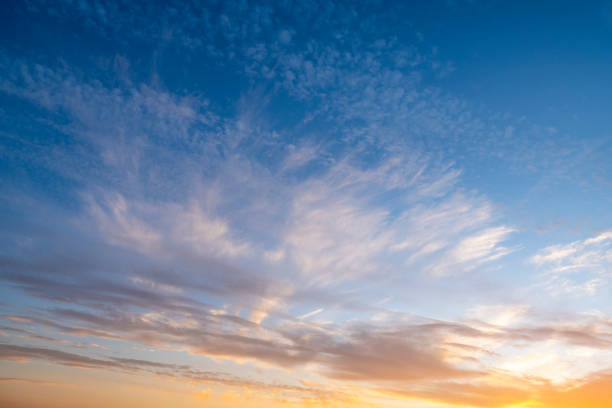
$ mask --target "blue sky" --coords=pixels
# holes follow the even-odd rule
[[[52,398],[59,407],[67,396],[78,403],[78,389],[112,390],[107,373],[126,376],[127,383],[154,390],[165,375],[187,384],[167,392],[190,395],[203,386],[210,406],[236,405],[245,386],[263,400],[303,407],[315,399],[322,406],[505,406],[563,406],[577,387],[596,387],[612,378],[610,275],[612,263],[612,116],[608,113],[612,91],[612,3],[436,1],[428,2],[177,2],[33,1],[7,3],[0,17],[0,172],[1,386],[40,387],[43,381],[74,386]],[[26,392],[13,392],[4,401],[34,407]],[[123,406],[144,397],[136,391],[115,401]],[[97,369],[89,380],[77,380],[81,366]],[[356,386],[365,397],[357,402],[347,397]],[[43,362],[51,363],[45,374],[36,374]]]

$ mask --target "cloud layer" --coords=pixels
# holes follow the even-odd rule
[[[3,29],[0,47],[0,198],[0,319],[0,390],[60,388],[74,397],[92,383],[101,391],[113,375],[153,392],[161,383],[188,396],[185,406],[207,400],[215,406],[400,406],[533,407],[606,406],[612,363],[612,325],[608,304],[612,236],[603,214],[591,230],[577,217],[554,233],[536,226],[564,224],[550,219],[571,186],[582,185],[598,208],[605,208],[609,143],[598,139],[578,140],[533,119],[490,111],[453,92],[453,71],[460,68],[418,28],[418,16],[430,10],[390,4],[316,1],[300,2],[51,2],[34,0],[6,7],[13,22]],[[450,14],[475,4],[444,4]],[[24,36],[25,31],[50,33],[42,39]],[[10,404],[29,402],[11,392]],[[8,45],[8,30],[23,43]]]

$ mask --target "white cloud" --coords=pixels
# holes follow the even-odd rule
[[[514,229],[503,226],[493,227],[495,219],[489,204],[483,197],[467,196],[456,187],[458,172],[452,170],[424,171],[426,167],[394,157],[366,170],[353,167],[344,160],[331,167],[326,175],[303,184],[296,189],[282,242],[282,248],[310,283],[331,284],[373,273],[398,274],[409,264],[415,265],[421,262],[420,270],[439,275],[468,271],[506,255],[511,251],[500,245]],[[379,199],[392,192],[396,198],[390,202]]]
[[[228,224],[222,219],[212,217],[203,211],[201,207],[195,202],[188,208],[177,208],[177,212],[166,217],[176,220],[173,233],[177,241],[185,243],[197,252],[207,254],[213,254],[223,256],[234,256],[247,254],[250,250],[249,244],[244,242],[238,242],[232,239]]]
[[[604,231],[593,237],[564,244],[549,246],[537,252],[529,261],[533,264],[537,265],[542,272],[546,280],[539,285],[545,287],[551,294],[556,295],[568,294],[573,295],[595,295],[599,288],[605,286],[612,272],[612,231]]]
[[[317,315],[324,311],[324,308],[319,308],[317,309],[312,311],[304,314],[298,317],[298,319],[306,319],[313,316]]]
[[[103,193],[98,196],[88,195],[89,211],[96,226],[108,242],[153,255],[167,255],[181,247],[196,254],[220,257],[234,257],[248,254],[250,250],[248,243],[235,240],[226,221],[206,213],[195,200],[188,204],[163,203],[155,205],[143,202],[128,201],[120,194]]]
[[[91,196],[87,197],[87,201],[89,205],[89,211],[101,232],[110,243],[137,249],[143,252],[154,252],[159,250],[162,242],[162,234],[149,226],[138,217],[133,214],[133,209],[121,194],[105,194],[101,204]]]
[[[500,245],[514,229],[503,226],[482,230],[475,234],[462,239],[437,265],[432,266],[433,273],[437,275],[442,275],[454,272],[455,268],[466,270],[472,269],[483,263],[492,261],[508,254],[511,250]]]
[[[319,280],[330,281],[340,281],[350,276],[357,277],[373,270],[372,257],[384,249],[388,241],[388,234],[383,228],[388,213],[383,209],[369,209],[355,201],[356,197],[338,194],[324,186],[316,186],[303,192],[296,198],[289,218],[290,224],[285,240],[285,245],[303,273],[310,278],[312,282]]]
[[[530,306],[523,304],[498,304],[494,305],[479,305],[467,311],[467,316],[471,319],[475,319],[488,325],[492,325],[499,329],[506,327],[521,321],[530,309]],[[491,327],[484,326],[483,329],[490,329]]]

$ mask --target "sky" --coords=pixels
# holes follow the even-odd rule
[[[612,3],[608,1],[441,1],[416,2],[296,1],[202,1],[8,0],[0,12],[0,405],[18,408],[178,407],[491,408],[597,408],[612,407],[612,76]]]

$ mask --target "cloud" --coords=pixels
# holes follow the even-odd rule
[[[502,407],[525,403],[530,400],[531,393],[529,389],[522,388],[520,384],[515,386],[508,384],[473,383],[461,382],[446,382],[437,383],[423,389],[411,389],[408,387],[405,389],[384,389],[383,392],[415,399],[425,399],[447,404],[472,406],[481,407]]]
[[[52,381],[38,380],[22,378],[8,377],[0,377],[0,383],[18,383],[31,384],[45,386],[70,386],[70,384]]]
[[[589,367],[576,351],[589,349],[598,353],[609,349],[612,338],[611,326],[605,318],[583,317],[571,317],[565,322],[547,323],[539,321],[527,321],[524,309],[479,308],[476,315],[467,324],[419,319],[404,322],[397,316],[376,325],[361,323],[339,324],[322,324],[293,320],[262,326],[236,316],[203,308],[171,313],[158,305],[159,312],[142,314],[116,311],[111,313],[97,311],[85,312],[63,309],[50,310],[36,318],[25,318],[24,323],[41,325],[70,335],[105,337],[137,342],[162,349],[176,345],[195,354],[243,359],[286,367],[315,366],[320,374],[336,380],[371,384],[415,397],[426,397],[438,401],[494,406],[534,392],[539,381],[520,382],[515,386],[491,383],[492,367],[504,367],[518,374],[524,373],[513,353],[497,354],[497,350],[513,349],[521,352],[516,357],[527,356],[540,345],[545,350],[551,350],[551,340],[565,345],[552,355],[572,364],[574,374]],[[7,348],[3,349],[7,358],[45,358],[65,365],[127,370],[147,370],[154,365],[131,360],[91,358],[83,359],[60,353],[49,353],[36,349]],[[184,367],[159,367],[161,371],[183,376]],[[530,357],[532,371],[552,376],[537,365],[538,360]],[[403,383],[404,390],[394,388]],[[494,397],[494,389],[501,393]]]
[[[252,142],[263,139],[247,126],[238,139],[228,142],[210,129],[220,123],[202,100],[190,96],[178,97],[146,87],[128,86],[128,91],[109,90],[99,82],[83,83],[68,69],[31,68],[22,63],[19,71],[38,76],[36,80],[25,80],[22,72],[5,86],[10,92],[53,109],[62,108],[73,121],[62,128],[92,147],[99,164],[76,172],[72,163],[63,163],[62,174],[76,174],[79,181],[96,179],[99,172],[117,175],[76,193],[86,212],[75,214],[82,234],[97,235],[107,243],[150,256],[145,268],[179,268],[172,278],[204,268],[212,292],[232,288],[236,296],[241,287],[263,298],[246,300],[253,309],[270,297],[266,288],[290,287],[286,282],[275,285],[280,267],[285,269],[283,279],[308,281],[308,286],[327,286],[377,273],[392,276],[401,274],[407,263],[415,272],[427,270],[423,265],[435,257],[441,259],[430,272],[441,275],[470,271],[509,252],[501,243],[510,229],[493,225],[496,219],[486,198],[462,192],[458,186],[461,172],[447,165],[440,165],[410,147],[377,141],[382,157],[369,159],[366,147],[344,147],[341,159],[329,161],[330,153],[325,145],[305,144],[316,148],[287,149],[273,144],[269,148],[278,158],[270,163],[239,158],[253,155]],[[179,177],[160,175],[159,170],[172,160]],[[169,275],[158,281],[132,272],[139,280],[172,286]],[[195,150],[189,152],[172,144],[173,139],[183,140]],[[223,134],[234,135],[236,121],[220,127]],[[467,248],[478,239],[483,248],[468,256]],[[313,170],[296,176],[295,169],[314,162]],[[268,271],[265,259],[278,265]],[[179,267],[169,265],[171,261],[188,265]],[[270,173],[274,168],[282,169],[276,176]],[[279,298],[278,309],[285,307]],[[270,256],[257,258],[259,252]],[[203,282],[194,286],[203,290]],[[208,177],[191,176],[202,173]],[[129,140],[120,135],[130,134]]]
[[[432,170],[430,174],[424,173],[424,167],[418,167],[419,162],[407,161],[399,157],[392,157],[372,168],[362,170],[343,161],[331,167],[323,179],[310,180],[297,190],[289,216],[282,251],[296,261],[299,268],[311,282],[331,283],[375,273],[397,274],[403,267],[383,261],[391,255],[412,264],[417,260],[436,258],[425,270],[438,275],[469,271],[487,262],[493,261],[507,254],[509,250],[499,245],[513,229],[506,227],[489,227],[494,220],[490,206],[485,199],[478,197],[466,197],[456,186],[458,175],[457,171]],[[398,209],[379,199],[391,193],[401,205]],[[476,234],[464,238],[466,233]]]
[[[556,340],[572,347],[606,350],[610,345],[612,334],[605,320],[577,323],[573,320],[567,323],[561,322],[555,325],[536,322],[529,324],[521,322],[506,326],[497,324],[475,322],[470,325],[447,322],[427,321],[399,324],[396,319],[390,319],[388,323],[376,326],[369,324],[336,325],[306,324],[297,320],[287,320],[278,326],[270,325],[263,326],[230,314],[216,312],[202,308],[175,313],[163,310],[142,314],[115,311],[111,313],[77,312],[69,309],[48,310],[47,315],[29,321],[72,335],[106,337],[134,341],[162,348],[178,344],[197,354],[251,359],[287,367],[297,367],[312,362],[320,365],[322,372],[334,378],[370,381],[415,381],[424,376],[434,378],[459,378],[482,375],[482,368],[476,370],[454,365],[468,361],[466,357],[472,356],[479,360],[493,350],[511,347],[525,350],[526,346]],[[602,324],[607,325],[608,329],[603,329]]]
[[[175,349],[224,361],[249,361],[249,367],[277,367],[294,381],[304,372],[330,384],[335,391],[354,384],[382,392],[445,403],[494,407],[524,402],[540,392],[559,398],[560,383],[580,387],[577,377],[589,378],[594,363],[610,364],[610,325],[607,317],[588,319],[581,315],[562,320],[536,318],[525,304],[482,306],[463,318],[441,310],[440,295],[461,297],[460,307],[491,295],[472,279],[518,248],[506,244],[518,231],[489,197],[470,189],[464,169],[491,157],[519,172],[532,167],[571,172],[580,153],[588,151],[546,129],[473,111],[469,104],[431,85],[426,77],[452,70],[452,63],[441,62],[427,47],[388,34],[399,26],[395,10],[384,5],[319,2],[266,4],[229,2],[206,8],[186,1],[179,7],[105,1],[45,4],[32,0],[30,10],[43,20],[81,27],[86,36],[121,46],[129,56],[103,55],[85,72],[68,55],[32,60],[3,51],[0,55],[0,91],[19,108],[10,122],[29,124],[2,131],[10,140],[2,156],[14,174],[2,196],[7,221],[1,238],[0,277],[9,293],[25,298],[23,304],[1,303],[0,307],[16,326],[2,329],[21,346],[3,344],[0,351],[6,358],[39,359],[62,365],[165,375],[236,387],[251,386],[321,398],[324,391],[247,380],[178,365],[127,358],[102,357],[82,337],[110,340],[120,348],[131,342],[166,351]],[[609,231],[588,239],[545,248],[530,259],[549,279],[543,284],[551,293],[594,293],[606,284],[610,264]],[[185,72],[197,66],[197,79],[185,86],[164,76],[168,49],[181,56],[171,63]],[[83,355],[42,347],[51,344],[80,346]],[[224,81],[209,78],[200,66],[224,72]],[[71,340],[39,335],[44,328]],[[550,367],[565,367],[573,375],[561,376]],[[391,31],[376,30],[388,22]],[[517,379],[535,373],[542,378]],[[23,346],[24,339],[41,347]],[[433,316],[415,316],[424,309]],[[555,383],[549,391],[538,386]]]
[[[114,196],[95,199],[91,196],[87,197],[90,214],[105,237],[111,243],[121,245],[151,254],[170,250],[174,246],[181,246],[189,249],[195,253],[203,255],[230,256],[244,255],[249,252],[249,244],[233,241],[227,222],[222,219],[213,217],[202,210],[197,201],[180,205],[169,203],[165,205],[159,205],[155,208],[143,203],[128,203],[122,195],[116,193]]]
[[[260,163],[238,157],[252,152],[240,146],[251,138],[260,140],[242,119],[221,129],[231,135],[237,129],[243,132],[227,144],[214,135],[193,155],[182,150],[149,148],[152,142],[170,143],[173,124],[185,138],[201,126],[209,126],[197,100],[174,98],[149,89],[116,95],[99,84],[76,86],[73,73],[61,73],[40,85],[32,84],[10,91],[37,102],[41,93],[68,94],[75,88],[89,89],[95,102],[123,108],[108,112],[111,128],[104,127],[85,98],[63,99],[45,107],[66,109],[74,120],[68,130],[89,143],[91,134],[116,135],[128,130],[136,139],[124,144],[105,143],[96,150],[104,165],[134,177],[131,181],[89,186],[77,195],[85,204],[62,236],[64,246],[86,235],[91,241],[77,245],[68,259],[89,260],[82,265],[50,253],[44,260],[25,250],[20,257],[7,258],[2,278],[32,296],[64,305],[48,309],[32,321],[65,334],[136,342],[163,349],[179,345],[194,354],[250,361],[287,368],[315,365],[323,376],[345,381],[418,382],[418,377],[434,380],[466,379],[482,374],[473,367],[459,367],[447,360],[449,353],[439,341],[442,332],[464,332],[477,337],[480,331],[453,324],[396,328],[363,324],[326,326],[288,315],[287,310],[299,305],[299,292],[321,294],[315,310],[339,306],[353,311],[358,303],[341,294],[325,292],[327,288],[369,276],[402,276],[408,264],[417,276],[435,256],[443,261],[437,268],[445,273],[468,272],[505,254],[500,244],[511,229],[495,225],[496,218],[486,197],[467,193],[458,186],[461,172],[404,145],[389,144],[376,138],[381,157],[370,158],[367,146],[352,147],[350,140],[336,159],[327,161],[329,145],[300,151],[271,146],[278,160]],[[167,195],[171,179],[152,177],[145,169],[154,169],[159,159],[175,158],[186,179],[178,179],[180,195]],[[189,179],[194,163],[210,157],[212,177]],[[130,188],[146,182],[155,183],[154,194],[143,194]],[[140,110],[141,92],[150,95],[149,110]],[[262,253],[283,253],[267,262],[257,257]],[[50,260],[60,273],[48,274]],[[348,110],[339,123],[353,118]],[[300,168],[311,166],[308,172],[298,175]],[[373,124],[381,118],[365,116]],[[282,169],[276,176],[269,173],[274,168]],[[228,204],[232,211],[223,211],[223,204]],[[160,123],[153,129],[147,122]],[[132,113],[131,121],[122,109]],[[313,303],[313,296],[301,301]]]
[[[457,271],[468,271],[484,263],[493,261],[508,254],[512,251],[498,244],[505,239],[508,234],[516,230],[503,226],[486,229],[481,231],[476,234],[463,239],[456,245],[437,263],[433,263],[430,268],[433,274],[438,275],[453,273]]]
[[[541,250],[530,258],[530,262],[540,268],[545,281],[539,284],[553,295],[573,295],[578,296],[595,295],[600,287],[605,286],[609,275],[609,270],[612,263],[612,232],[604,231],[591,238],[577,241],[567,244],[549,246]]]
[[[327,366],[326,375],[332,378],[355,381],[386,381],[419,382],[433,379],[456,378],[465,378],[475,376],[479,373],[469,370],[464,370],[445,363],[437,352],[414,339],[415,333],[409,331],[369,332],[365,326],[351,336],[351,341],[338,344],[327,350],[329,357],[324,359]]]
[[[316,315],[324,311],[324,308],[320,308],[304,314],[298,317],[300,319],[305,319]]]
[[[82,368],[112,370],[127,372],[145,373],[174,378],[204,383],[247,388],[258,390],[275,391],[282,398],[292,394],[302,398],[331,399],[340,399],[347,398],[338,392],[333,393],[312,388],[280,384],[271,384],[239,378],[225,373],[199,370],[186,365],[169,364],[146,360],[126,358],[92,358],[85,356],[54,349],[0,344],[0,359],[33,359],[49,361],[58,364],[76,368]],[[15,382],[19,381],[34,382],[33,380],[24,380],[12,378],[4,378],[0,381],[9,382]],[[59,384],[54,382],[41,382],[35,381],[36,384],[51,385]]]

